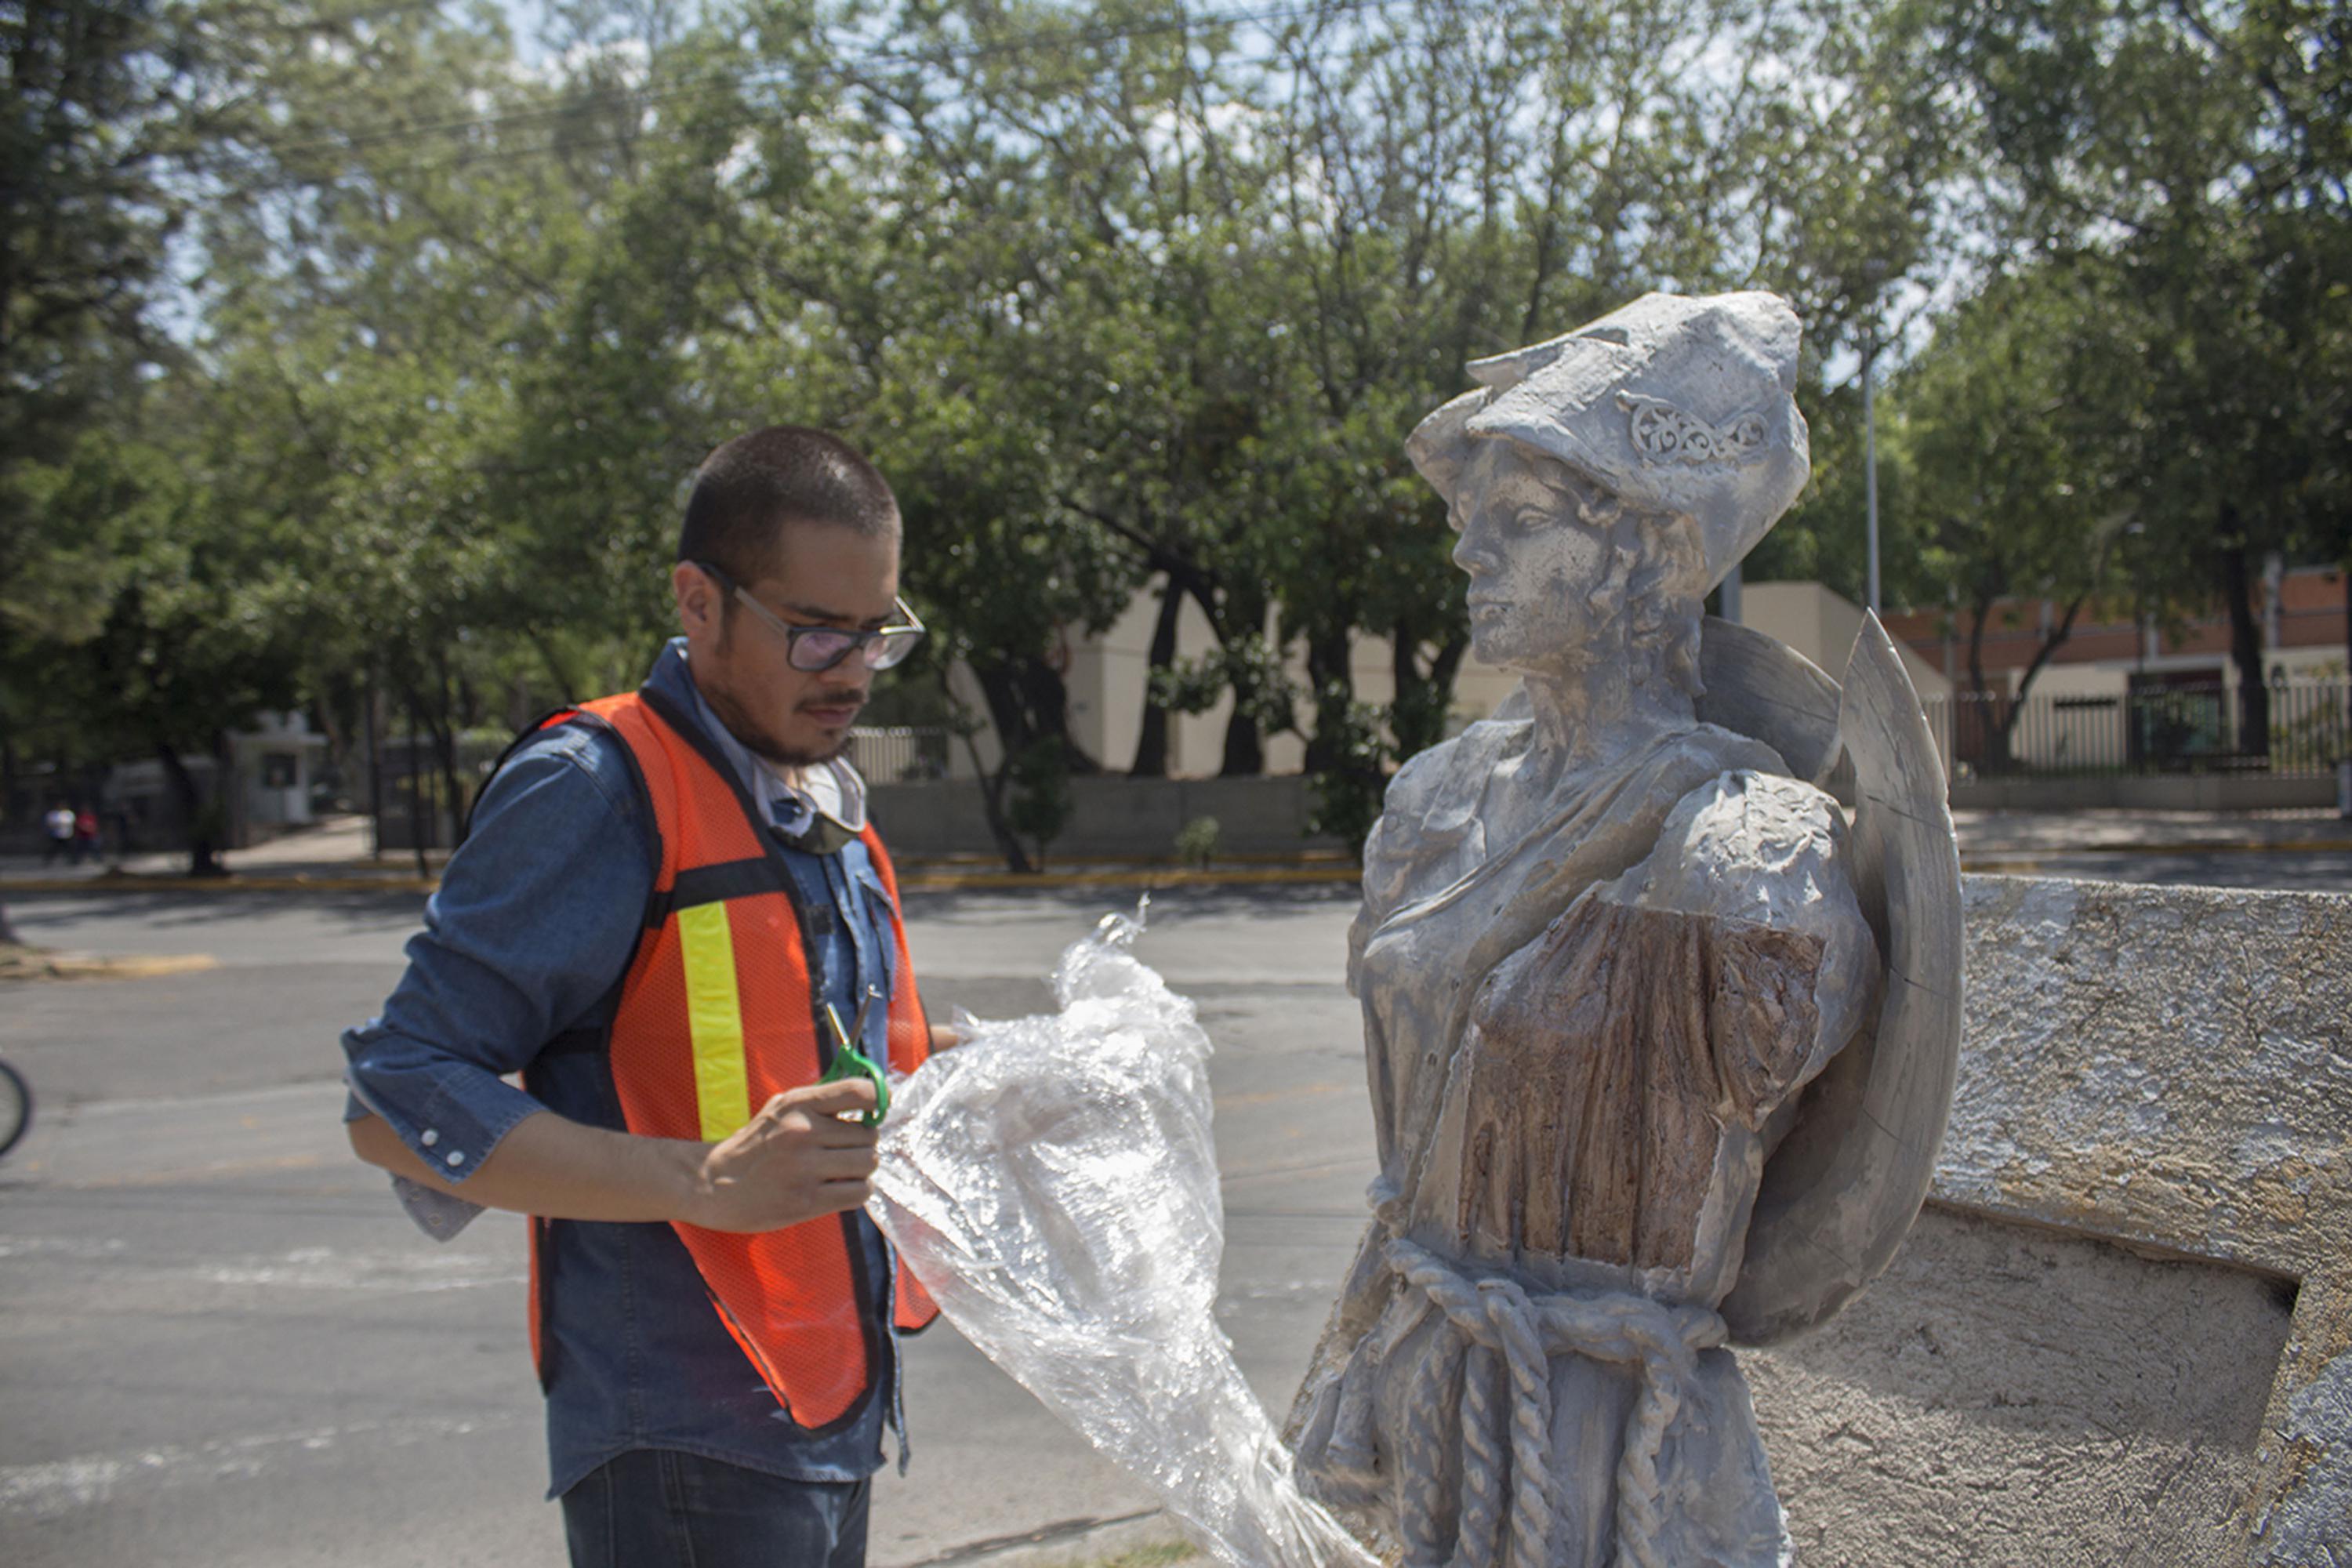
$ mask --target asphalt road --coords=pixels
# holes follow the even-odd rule
[[[421,1237],[341,1142],[336,1031],[370,1013],[400,971],[400,947],[421,906],[415,897],[167,894],[25,897],[10,910],[31,942],[107,953],[211,952],[216,970],[142,981],[25,985],[0,994],[0,1050],[31,1077],[42,1100],[34,1132],[0,1168],[0,1555],[13,1568],[120,1563],[170,1568],[291,1568],[295,1564],[556,1565],[563,1561],[556,1510],[537,1501],[546,1484],[539,1402],[524,1344],[520,1225],[493,1215],[440,1247]],[[1229,1225],[1221,1317],[1260,1396],[1279,1411],[1295,1384],[1356,1236],[1371,1162],[1354,1008],[1339,984],[1349,901],[1343,891],[1163,894],[1139,952],[1194,1000],[1220,1052],[1212,1065]],[[990,1542],[1145,1511],[1152,1503],[942,1324],[909,1347],[912,1475],[879,1482],[872,1557],[882,1566],[970,1557]],[[912,896],[910,937],[932,1005],[1000,1017],[1044,1009],[1053,958],[1110,906],[1109,896]]]
[[[422,900],[415,896],[164,893],[23,896],[9,907],[29,941],[109,954],[210,952],[213,971],[139,981],[22,985],[0,992],[0,1051],[28,1073],[42,1100],[34,1133],[0,1168],[0,1562],[19,1568],[64,1564],[207,1568],[396,1564],[555,1568],[562,1560],[556,1510],[537,1502],[545,1482],[539,1403],[524,1344],[520,1225],[488,1215],[448,1246],[427,1243],[397,1211],[381,1178],[351,1160],[340,1132],[337,1031],[371,1013],[394,978]],[[1355,1008],[1340,986],[1350,895],[1339,888],[1163,894],[1139,952],[1195,1002],[1219,1051],[1212,1066],[1229,1226],[1221,1317],[1260,1396],[1278,1411],[1293,1389],[1359,1229],[1371,1165]],[[879,1567],[971,1559],[992,1542],[1142,1512],[1151,1502],[942,1325],[909,1348],[913,1474],[879,1481],[872,1558]],[[1118,898],[1118,894],[911,894],[911,942],[933,1006],[1000,1018],[1044,1009],[1051,962]],[[2352,892],[2352,855],[2147,854],[2039,858],[2037,873]]]
[[[2206,886],[2229,889],[2352,893],[2352,850],[2170,849],[2152,848],[2093,853],[1989,852],[1963,863],[1966,869],[2077,879],[2147,884]]]

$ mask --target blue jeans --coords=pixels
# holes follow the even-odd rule
[[[725,1463],[670,1450],[632,1450],[598,1468],[563,1494],[562,1504],[572,1568],[864,1568],[871,1482],[805,1482],[781,1479]]]

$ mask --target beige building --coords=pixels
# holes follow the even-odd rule
[[[1117,623],[1101,637],[1075,636],[1066,645],[1070,729],[1080,745],[1112,772],[1126,771],[1140,736],[1150,665],[1149,649],[1161,588],[1138,595]],[[1863,620],[1863,609],[1816,583],[1749,584],[1743,590],[1740,620],[1790,646],[1835,678],[1842,670]],[[1205,714],[1171,716],[1168,773],[1178,778],[1213,776],[1219,769],[1232,700],[1229,693]],[[1457,729],[1491,713],[1517,685],[1517,676],[1465,659],[1455,683],[1452,716]],[[1394,697],[1392,649],[1386,641],[1362,637],[1354,647],[1354,687],[1360,700],[1383,705]],[[1179,659],[1196,660],[1215,652],[1216,641],[1198,605],[1187,601],[1179,617]],[[1297,773],[1303,769],[1305,745],[1300,736],[1286,732],[1265,738],[1265,772],[1274,774]],[[1923,700],[1949,696],[1950,683],[1912,648],[1897,645]],[[1303,650],[1293,645],[1285,667],[1302,690],[1307,679]],[[977,711],[986,710],[974,682],[960,674],[959,695]],[[970,773],[970,757],[958,747],[950,770],[959,776]],[[992,735],[981,738],[983,764],[992,765],[996,755]]]

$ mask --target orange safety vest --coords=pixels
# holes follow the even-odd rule
[[[537,728],[577,721],[608,728],[625,742],[654,814],[661,858],[642,936],[625,975],[609,1037],[610,1063],[627,1130],[637,1135],[715,1142],[738,1131],[773,1095],[816,1081],[833,1058],[831,1032],[822,1025],[821,988],[810,984],[804,917],[796,886],[737,779],[691,723],[658,698],[639,691],[599,700],[551,716]],[[883,1347],[854,1210],[762,1234],[730,1234],[675,1223],[729,1331],[798,1425],[822,1428],[847,1415],[872,1386]],[[929,1056],[929,1028],[913,978],[891,863],[870,825],[861,835],[889,900],[896,961],[887,1008],[887,1058],[893,1070],[909,1072]],[[894,1322],[904,1331],[926,1327],[939,1310],[901,1264],[895,1281]],[[543,1345],[541,1254],[547,1220],[532,1223],[531,1347],[543,1383],[549,1373]]]

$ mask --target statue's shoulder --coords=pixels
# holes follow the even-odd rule
[[[1711,723],[1702,722],[1664,740],[1643,758],[1642,767],[1651,792],[1664,791],[1678,801],[1710,786],[1724,774],[1738,773],[1798,784],[1780,752],[1760,739]]]
[[[1409,758],[1388,784],[1381,814],[1364,846],[1363,857],[1366,910],[1375,914],[1396,906],[1412,884],[1483,843],[1481,815],[1486,786],[1504,762],[1523,752],[1531,742],[1533,724],[1524,714],[1524,698],[1517,698],[1517,717],[1508,702],[1492,718],[1470,724],[1464,731]]]
[[[1635,901],[1738,915],[1777,926],[1806,928],[1843,915],[1853,904],[1849,837],[1843,814],[1833,797],[1811,784],[1769,769],[1743,766],[1726,769],[1686,790],[1669,812],[1653,854],[1627,878],[1640,884]]]
[[[1495,716],[1471,723],[1462,732],[1433,745],[1405,761],[1391,780],[1384,796],[1384,812],[1422,822],[1471,811],[1497,763],[1524,751],[1530,742],[1534,725],[1523,712],[1514,716],[1507,702]]]

